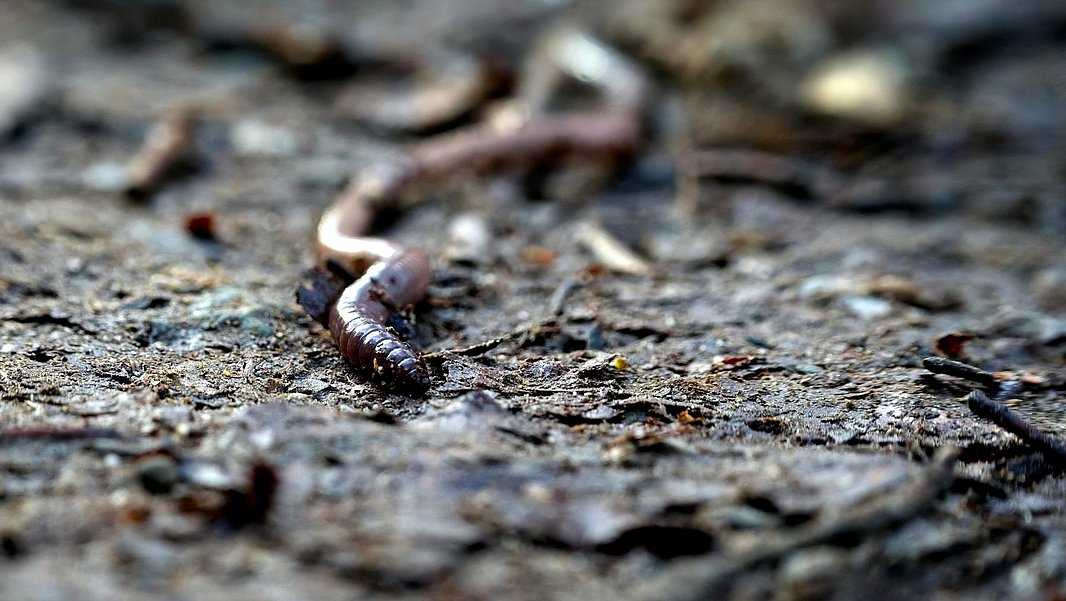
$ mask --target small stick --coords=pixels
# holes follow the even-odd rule
[[[108,428],[80,427],[70,428],[55,428],[39,426],[16,428],[0,431],[0,443],[19,440],[40,440],[63,441],[84,440],[110,438],[114,439],[122,438],[122,434],[116,430]]]
[[[924,368],[931,372],[957,377],[988,386],[999,386],[1001,382],[994,374],[968,364],[958,361],[937,357],[924,357],[922,361]]]
[[[966,397],[968,408],[977,416],[990,421],[1041,452],[1047,461],[1060,465],[1066,465],[1066,444],[1061,440],[1046,433],[1027,421],[1023,416],[997,401],[991,399],[981,391],[973,391]]]
[[[441,362],[446,358],[452,356],[460,356],[473,357],[480,356],[496,348],[503,343],[541,330],[555,324],[555,319],[550,317],[542,321],[521,327],[513,331],[494,338],[478,342],[462,348],[441,350],[421,355],[422,358],[428,362]]]
[[[759,151],[740,149],[703,149],[684,153],[679,160],[679,175],[683,176],[683,183],[706,178],[712,178],[729,181],[761,183],[791,193],[799,193],[815,198],[828,198],[843,187],[842,176],[834,170],[819,164],[783,155]]]
[[[189,108],[180,108],[172,111],[152,127],[141,150],[127,163],[125,194],[133,200],[143,200],[155,193],[178,169],[192,158],[195,146],[194,141],[195,117]]]
[[[565,306],[568,300],[578,289],[584,285],[581,279],[574,277],[570,277],[561,282],[551,296],[548,304],[550,317],[561,317],[565,311]]]
[[[427,362],[442,362],[445,358],[453,356],[462,356],[473,357],[480,356],[494,349],[504,342],[512,339],[515,335],[513,332],[508,334],[495,338],[479,342],[470,346],[454,349],[448,349],[424,354],[420,357]]]
[[[576,226],[575,236],[577,241],[588,249],[596,259],[609,269],[616,272],[625,274],[643,276],[651,273],[651,268],[647,262],[599,225],[588,221],[583,221]]]

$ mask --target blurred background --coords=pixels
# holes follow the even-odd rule
[[[0,133],[5,139],[0,188],[9,197],[45,190],[103,191],[124,186],[120,167],[136,150],[148,126],[170,108],[194,105],[206,124],[200,142],[205,165],[224,180],[232,171],[226,164],[255,156],[258,165],[283,163],[295,177],[279,178],[275,171],[243,179],[249,195],[292,198],[306,187],[333,186],[381,147],[479,119],[491,101],[512,94],[539,34],[561,22],[578,25],[630,55],[652,74],[651,148],[660,153],[714,147],[759,149],[798,157],[844,171],[853,181],[832,200],[854,210],[893,210],[930,215],[963,210],[991,220],[1024,223],[1056,235],[1064,223],[1061,183],[1065,70],[1061,49],[1066,10],[1054,0],[915,2],[739,1],[672,0],[621,2],[525,0],[513,2],[201,2],[185,0],[31,2],[12,0],[2,6]]]

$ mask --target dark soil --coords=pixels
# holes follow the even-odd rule
[[[1066,479],[1056,458],[970,413],[963,397],[982,389],[1052,436],[1066,433],[1066,14],[1058,1],[979,2],[577,2],[515,1],[211,2],[195,0],[7,0],[0,5],[0,594],[2,599],[948,599],[1058,599],[1066,595]],[[426,248],[437,269],[429,296],[411,314],[412,342],[430,355],[434,383],[425,399],[397,396],[367,382],[343,362],[327,332],[294,302],[294,289],[309,279],[315,219],[350,176],[428,135],[477,121],[514,90],[542,33],[560,21],[583,28],[638,61],[654,81],[647,146],[634,162],[611,174],[589,165],[456,181],[381,219],[377,233]],[[461,55],[490,58],[495,79],[485,94],[436,121],[398,133],[370,111],[428,83],[418,68]],[[197,111],[194,158],[142,199],[124,196],[123,170],[152,125],[177,106]],[[617,272],[579,240],[584,227],[600,228],[635,250],[651,268],[643,276]],[[928,356],[947,356],[996,374],[981,383],[925,370]],[[758,150],[769,172],[720,165],[725,151]],[[830,83],[860,99],[837,106],[816,94]],[[716,150],[698,175],[684,168],[686,156]],[[489,234],[481,246],[463,237],[469,231]]]

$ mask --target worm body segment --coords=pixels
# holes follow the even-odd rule
[[[329,327],[342,355],[352,364],[375,380],[404,394],[420,396],[428,390],[430,383],[428,368],[409,346],[386,324],[394,309],[412,304],[423,296],[428,285],[431,271],[428,259],[421,251],[397,246],[393,254],[373,264],[362,277],[346,288],[329,313]]]

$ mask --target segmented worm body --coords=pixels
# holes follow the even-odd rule
[[[426,392],[430,384],[429,372],[424,362],[386,324],[395,308],[409,305],[419,300],[424,294],[430,278],[429,259],[419,250],[397,246],[394,254],[377,262],[358,280],[346,289],[330,311],[329,328],[343,356],[374,379],[387,384],[402,393],[417,396]]]
[[[639,94],[634,92],[628,63],[619,57],[615,68],[604,69],[604,76],[615,82],[624,80],[625,95],[608,87],[608,107],[599,112],[573,112],[529,116],[523,119],[491,121],[427,140],[402,157],[365,169],[322,216],[317,232],[317,256],[320,267],[335,264],[351,274],[363,274],[340,294],[328,314],[328,326],[344,358],[372,379],[403,394],[420,397],[431,385],[427,365],[387,324],[396,311],[419,301],[425,294],[431,275],[430,261],[423,252],[395,242],[363,236],[377,208],[390,205],[417,188],[465,174],[481,174],[582,157],[616,159],[635,153],[640,141]],[[604,63],[606,50],[578,34],[560,37],[564,48],[550,50],[558,56],[569,56],[569,44]],[[563,63],[557,68],[572,70]]]

